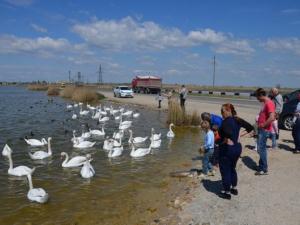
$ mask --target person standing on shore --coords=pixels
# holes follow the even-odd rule
[[[162,97],[161,92],[158,92],[158,96],[157,94],[156,99],[158,102],[158,108],[161,108],[161,103],[163,100],[163,95]]]
[[[221,111],[223,119],[224,119],[221,126],[219,130],[220,137],[219,146],[219,164],[222,181],[223,189],[219,195],[222,198],[227,199],[231,199],[231,194],[238,195],[237,185],[238,179],[236,169],[236,165],[242,151],[242,147],[239,141],[240,135],[240,131],[241,127],[245,128],[248,134],[253,131],[253,126],[244,120],[237,116],[237,114],[233,105],[229,103],[222,105]]]
[[[272,88],[270,92],[270,94],[271,98],[275,105],[275,120],[274,120],[272,125],[274,129],[273,131],[275,131],[272,133],[276,135],[276,138],[272,137],[272,146],[276,146],[276,140],[280,139],[279,138],[279,135],[278,120],[281,113],[283,109],[283,98],[281,94],[279,92],[277,88]]]
[[[293,126],[292,135],[294,140],[295,148],[294,153],[300,153],[300,94],[298,94],[298,103],[295,111],[293,120],[294,124]]]
[[[180,104],[183,110],[184,108],[185,110],[185,102],[187,97],[188,91],[185,86],[186,85],[182,85],[180,90],[179,92]]]
[[[272,124],[272,123],[275,119],[275,105],[272,100],[268,97],[267,96],[266,91],[262,88],[258,88],[255,93],[257,100],[263,104],[258,118],[258,151],[260,159],[259,158],[259,162],[258,171],[254,174],[257,175],[267,175],[268,173],[267,147],[266,145],[267,141],[267,139],[271,136]]]

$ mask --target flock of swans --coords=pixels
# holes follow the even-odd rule
[[[107,107],[86,105],[86,109],[83,109],[83,103],[75,103],[66,105],[67,110],[73,111],[72,120],[76,120],[80,117],[84,117],[88,118],[89,116],[94,120],[98,120],[97,124],[102,125],[100,129],[90,129],[86,132],[82,132],[81,136],[76,136],[76,132],[74,129],[71,141],[74,148],[83,150],[91,148],[96,144],[96,141],[89,141],[95,137],[105,137],[105,131],[104,126],[111,120],[118,122],[118,128],[113,134],[111,138],[107,136],[103,143],[103,148],[107,153],[107,157],[110,158],[120,157],[124,151],[123,140],[126,134],[129,133],[128,143],[131,148],[130,156],[134,158],[143,157],[151,153],[151,149],[160,148],[162,133],[155,133],[154,128],[151,128],[150,141],[149,147],[140,147],[148,140],[148,136],[144,137],[134,137],[131,129],[133,122],[130,118],[135,119],[139,117],[140,113],[120,107],[114,110],[113,106]],[[13,150],[6,144],[3,149],[2,155],[8,158],[9,164],[8,174],[12,176],[27,176],[29,187],[27,198],[31,201],[41,203],[47,202],[49,197],[48,193],[43,188],[33,188],[32,177],[35,170],[23,165],[15,167],[14,168],[12,156]],[[62,167],[66,168],[77,167],[81,167],[80,175],[84,178],[92,178],[95,174],[95,170],[91,164],[92,158],[90,154],[87,154],[70,158],[66,152],[61,152],[61,157],[65,159],[62,163]],[[24,138],[26,143],[37,150],[33,153],[29,152],[29,157],[33,160],[43,160],[52,157],[51,140],[53,139],[49,136],[48,139],[42,138],[41,140]],[[169,130],[166,135],[169,138],[174,138],[175,136],[172,128],[175,124],[169,124]],[[39,150],[38,149],[46,145],[48,149],[47,151]],[[78,114],[74,113],[76,108],[80,108]]]

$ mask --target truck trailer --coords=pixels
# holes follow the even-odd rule
[[[136,76],[132,81],[132,88],[135,93],[136,93],[155,94],[160,92],[162,87],[162,80],[160,77],[154,76]]]

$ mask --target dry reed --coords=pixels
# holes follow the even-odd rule
[[[42,84],[31,84],[27,86],[28,91],[29,90],[36,91],[47,91],[48,89],[48,85]]]
[[[60,93],[60,89],[58,87],[54,86],[49,86],[49,87],[47,91],[47,95],[52,96],[58,96]]]
[[[65,87],[60,93],[60,96],[64,98],[72,98],[73,94],[75,91],[76,87],[74,86],[69,86]]]
[[[193,111],[191,114],[182,109],[178,102],[177,102],[173,100],[171,101],[170,101],[168,109],[168,116],[167,123],[172,123],[176,125],[177,126],[197,126],[199,125],[201,120],[199,114],[198,115],[197,111]]]

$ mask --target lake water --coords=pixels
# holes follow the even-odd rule
[[[89,150],[77,150],[73,148],[70,140],[74,128],[80,134],[84,124],[88,124],[93,128],[99,128],[95,121],[87,117],[76,120],[70,120],[72,113],[66,110],[67,101],[59,97],[54,98],[53,102],[48,102],[48,96],[43,92],[35,92],[17,87],[0,87],[0,144],[1,150],[7,142],[13,150],[14,166],[23,165],[37,168],[32,177],[34,186],[44,188],[50,195],[49,203],[42,205],[29,202],[26,196],[28,191],[28,183],[25,177],[18,178],[7,174],[8,166],[8,160],[2,156],[0,162],[0,224],[146,224],[157,216],[161,210],[167,210],[167,202],[174,197],[174,186],[176,179],[169,177],[169,173],[177,170],[188,169],[184,164],[190,163],[192,158],[197,154],[196,150],[202,139],[198,129],[176,129],[176,136],[172,141],[165,137],[168,129],[165,123],[166,117],[165,113],[128,105],[124,108],[138,110],[142,115],[134,120],[132,129],[135,136],[149,136],[151,127],[162,134],[162,145],[160,149],[153,150],[153,154],[137,159],[130,158],[130,149],[127,143],[129,133],[125,134],[123,155],[117,159],[109,159],[106,152],[102,149],[103,139],[97,139],[97,145]],[[79,169],[62,168],[60,154],[63,150],[71,156],[83,155],[88,152],[92,154],[92,164],[96,172],[96,176],[89,180],[81,178]],[[33,138],[52,137],[52,145],[53,155],[51,159],[37,162],[30,159],[27,153],[35,150],[26,144],[23,138],[33,134]],[[107,135],[111,136],[118,126],[114,120],[110,120],[105,127]],[[105,101],[104,105],[111,105]]]

